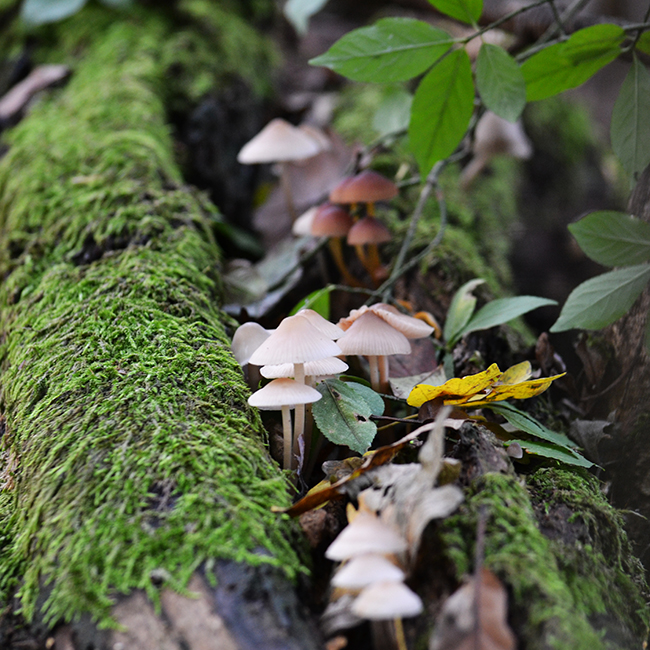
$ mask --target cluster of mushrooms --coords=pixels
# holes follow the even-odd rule
[[[434,328],[417,318],[403,314],[391,305],[379,303],[354,310],[336,326],[311,309],[305,309],[284,319],[275,330],[266,330],[256,323],[245,323],[238,328],[233,338],[232,349],[236,359],[243,366],[248,365],[248,376],[251,387],[256,388],[259,381],[255,368],[260,366],[259,373],[271,381],[250,396],[249,404],[263,410],[282,410],[284,447],[283,464],[284,468],[295,468],[297,458],[307,453],[310,443],[305,437],[305,405],[320,400],[321,394],[313,387],[320,379],[344,372],[349,366],[338,357],[345,355],[362,355],[367,357],[371,384],[377,392],[386,393],[389,387],[388,355],[411,354],[409,339],[426,337],[434,332]],[[295,407],[295,419],[292,427],[290,411]]]
[[[306,160],[328,149],[329,143],[326,135],[318,129],[308,125],[294,126],[284,120],[278,118],[271,121],[267,126],[242,148],[238,155],[238,161],[243,164],[274,163],[278,165],[281,186],[284,193],[288,211],[293,221],[293,233],[299,236],[310,235],[327,238],[331,253],[344,282],[351,286],[362,286],[361,282],[354,277],[345,264],[341,239],[346,238],[347,244],[354,247],[358,257],[373,283],[377,284],[386,278],[386,271],[380,263],[377,245],[391,240],[391,232],[375,215],[375,202],[392,200],[398,193],[398,188],[391,180],[374,171],[365,170],[356,175],[344,177],[330,192],[329,201],[311,209],[297,218],[286,165]]]
[[[325,555],[329,559],[340,563],[330,583],[342,593],[353,597],[349,610],[357,617],[372,620],[394,620],[397,634],[401,631],[401,619],[418,615],[423,609],[422,600],[403,582],[406,576],[404,568],[408,544],[406,539],[364,505],[364,493],[359,494],[359,510],[348,507],[349,523],[327,549]]]

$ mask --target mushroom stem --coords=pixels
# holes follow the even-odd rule
[[[380,374],[379,365],[378,361],[380,357],[373,355],[368,355],[369,366],[369,370],[370,380],[373,390],[380,392]]]
[[[289,177],[289,171],[286,162],[280,162],[280,181],[287,207],[288,212],[291,218],[292,223],[296,221],[298,215],[296,211],[293,199]]]
[[[295,415],[293,437],[293,445],[289,445],[290,453],[295,445],[296,451],[299,451],[299,438],[304,435],[305,421],[305,404],[296,404],[295,409]],[[305,380],[304,363],[294,363],[294,378],[297,383],[305,384]],[[293,452],[291,460],[291,469],[296,469],[297,465],[295,459],[298,454]],[[306,452],[306,445],[305,447],[305,454]]]
[[[367,263],[366,269],[367,269],[373,281],[379,282],[385,279],[386,272],[383,268],[380,261],[377,244],[370,243],[366,246],[368,247],[366,259]]]
[[[343,254],[342,246],[340,237],[331,237],[328,241],[328,245],[333,259],[345,283],[349,286],[354,287],[358,287],[362,286],[360,282],[354,278],[346,266]]]
[[[384,393],[388,393],[389,387],[388,381],[389,375],[389,361],[387,355],[378,356],[379,377],[378,382],[379,388],[379,392]]]
[[[393,620],[395,632],[396,641],[398,650],[408,650],[405,637],[403,626],[401,618],[398,617]]]
[[[292,427],[290,409],[290,405],[284,405],[281,407],[283,426],[283,439],[284,443],[283,448],[283,466],[286,470],[290,468],[291,461],[292,439]]]

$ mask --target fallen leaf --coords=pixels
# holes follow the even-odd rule
[[[443,606],[436,623],[435,629],[430,641],[429,650],[514,650],[517,641],[507,623],[507,591],[495,574],[483,567],[477,576],[473,577],[449,597]]]

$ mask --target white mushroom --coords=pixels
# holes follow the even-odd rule
[[[254,364],[249,363],[250,357],[253,353],[270,335],[272,331],[267,330],[257,323],[251,322],[243,324],[236,330],[231,343],[231,349],[235,358],[242,368],[248,364],[248,383],[251,389],[255,389],[259,383],[260,378],[259,367]]]
[[[241,164],[250,164],[278,162],[280,166],[280,178],[288,209],[294,222],[297,216],[293,202],[286,166],[287,162],[311,158],[322,151],[322,144],[308,133],[280,118],[276,118],[272,121],[240,150],[237,159]]]
[[[351,608],[353,613],[360,617],[372,620],[379,620],[398,619],[415,616],[422,612],[423,606],[421,599],[402,582],[390,581],[374,583],[364,589],[353,603]]]
[[[396,354],[410,354],[411,348],[408,339],[401,333],[372,311],[367,310],[357,318],[338,341],[339,346],[344,354],[364,355],[368,357],[370,372],[370,378],[373,389],[379,392],[388,392],[388,372],[386,356]]]
[[[399,567],[382,555],[373,553],[354,557],[339,568],[331,580],[332,586],[353,590],[361,589],[375,582],[382,582],[386,581],[397,582],[404,580],[405,574]]]
[[[258,391],[250,396],[248,400],[249,404],[263,410],[282,410],[284,447],[283,454],[284,468],[291,468],[292,433],[290,409],[296,406],[317,401],[321,398],[321,394],[313,388],[299,383],[291,379],[282,378],[274,380]]]

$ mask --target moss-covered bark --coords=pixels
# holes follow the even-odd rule
[[[200,564],[220,558],[277,565],[290,578],[302,570],[288,523],[270,512],[270,506],[287,504],[286,482],[264,448],[259,417],[248,406],[240,370],[232,357],[219,308],[218,251],[205,224],[205,205],[179,181],[163,102],[169,58],[169,25],[161,16],[137,10],[119,19],[98,7],[91,7],[53,32],[53,49],[61,36],[76,55],[71,83],[41,104],[7,137],[11,148],[0,164],[0,408],[3,439],[4,489],[0,497],[0,599],[5,605],[14,595],[25,618],[43,615],[48,623],[86,613],[107,623],[114,595],[141,588],[156,601],[155,576],[180,589]],[[249,49],[236,60],[252,63]],[[213,56],[218,59],[221,42],[215,41]]]

